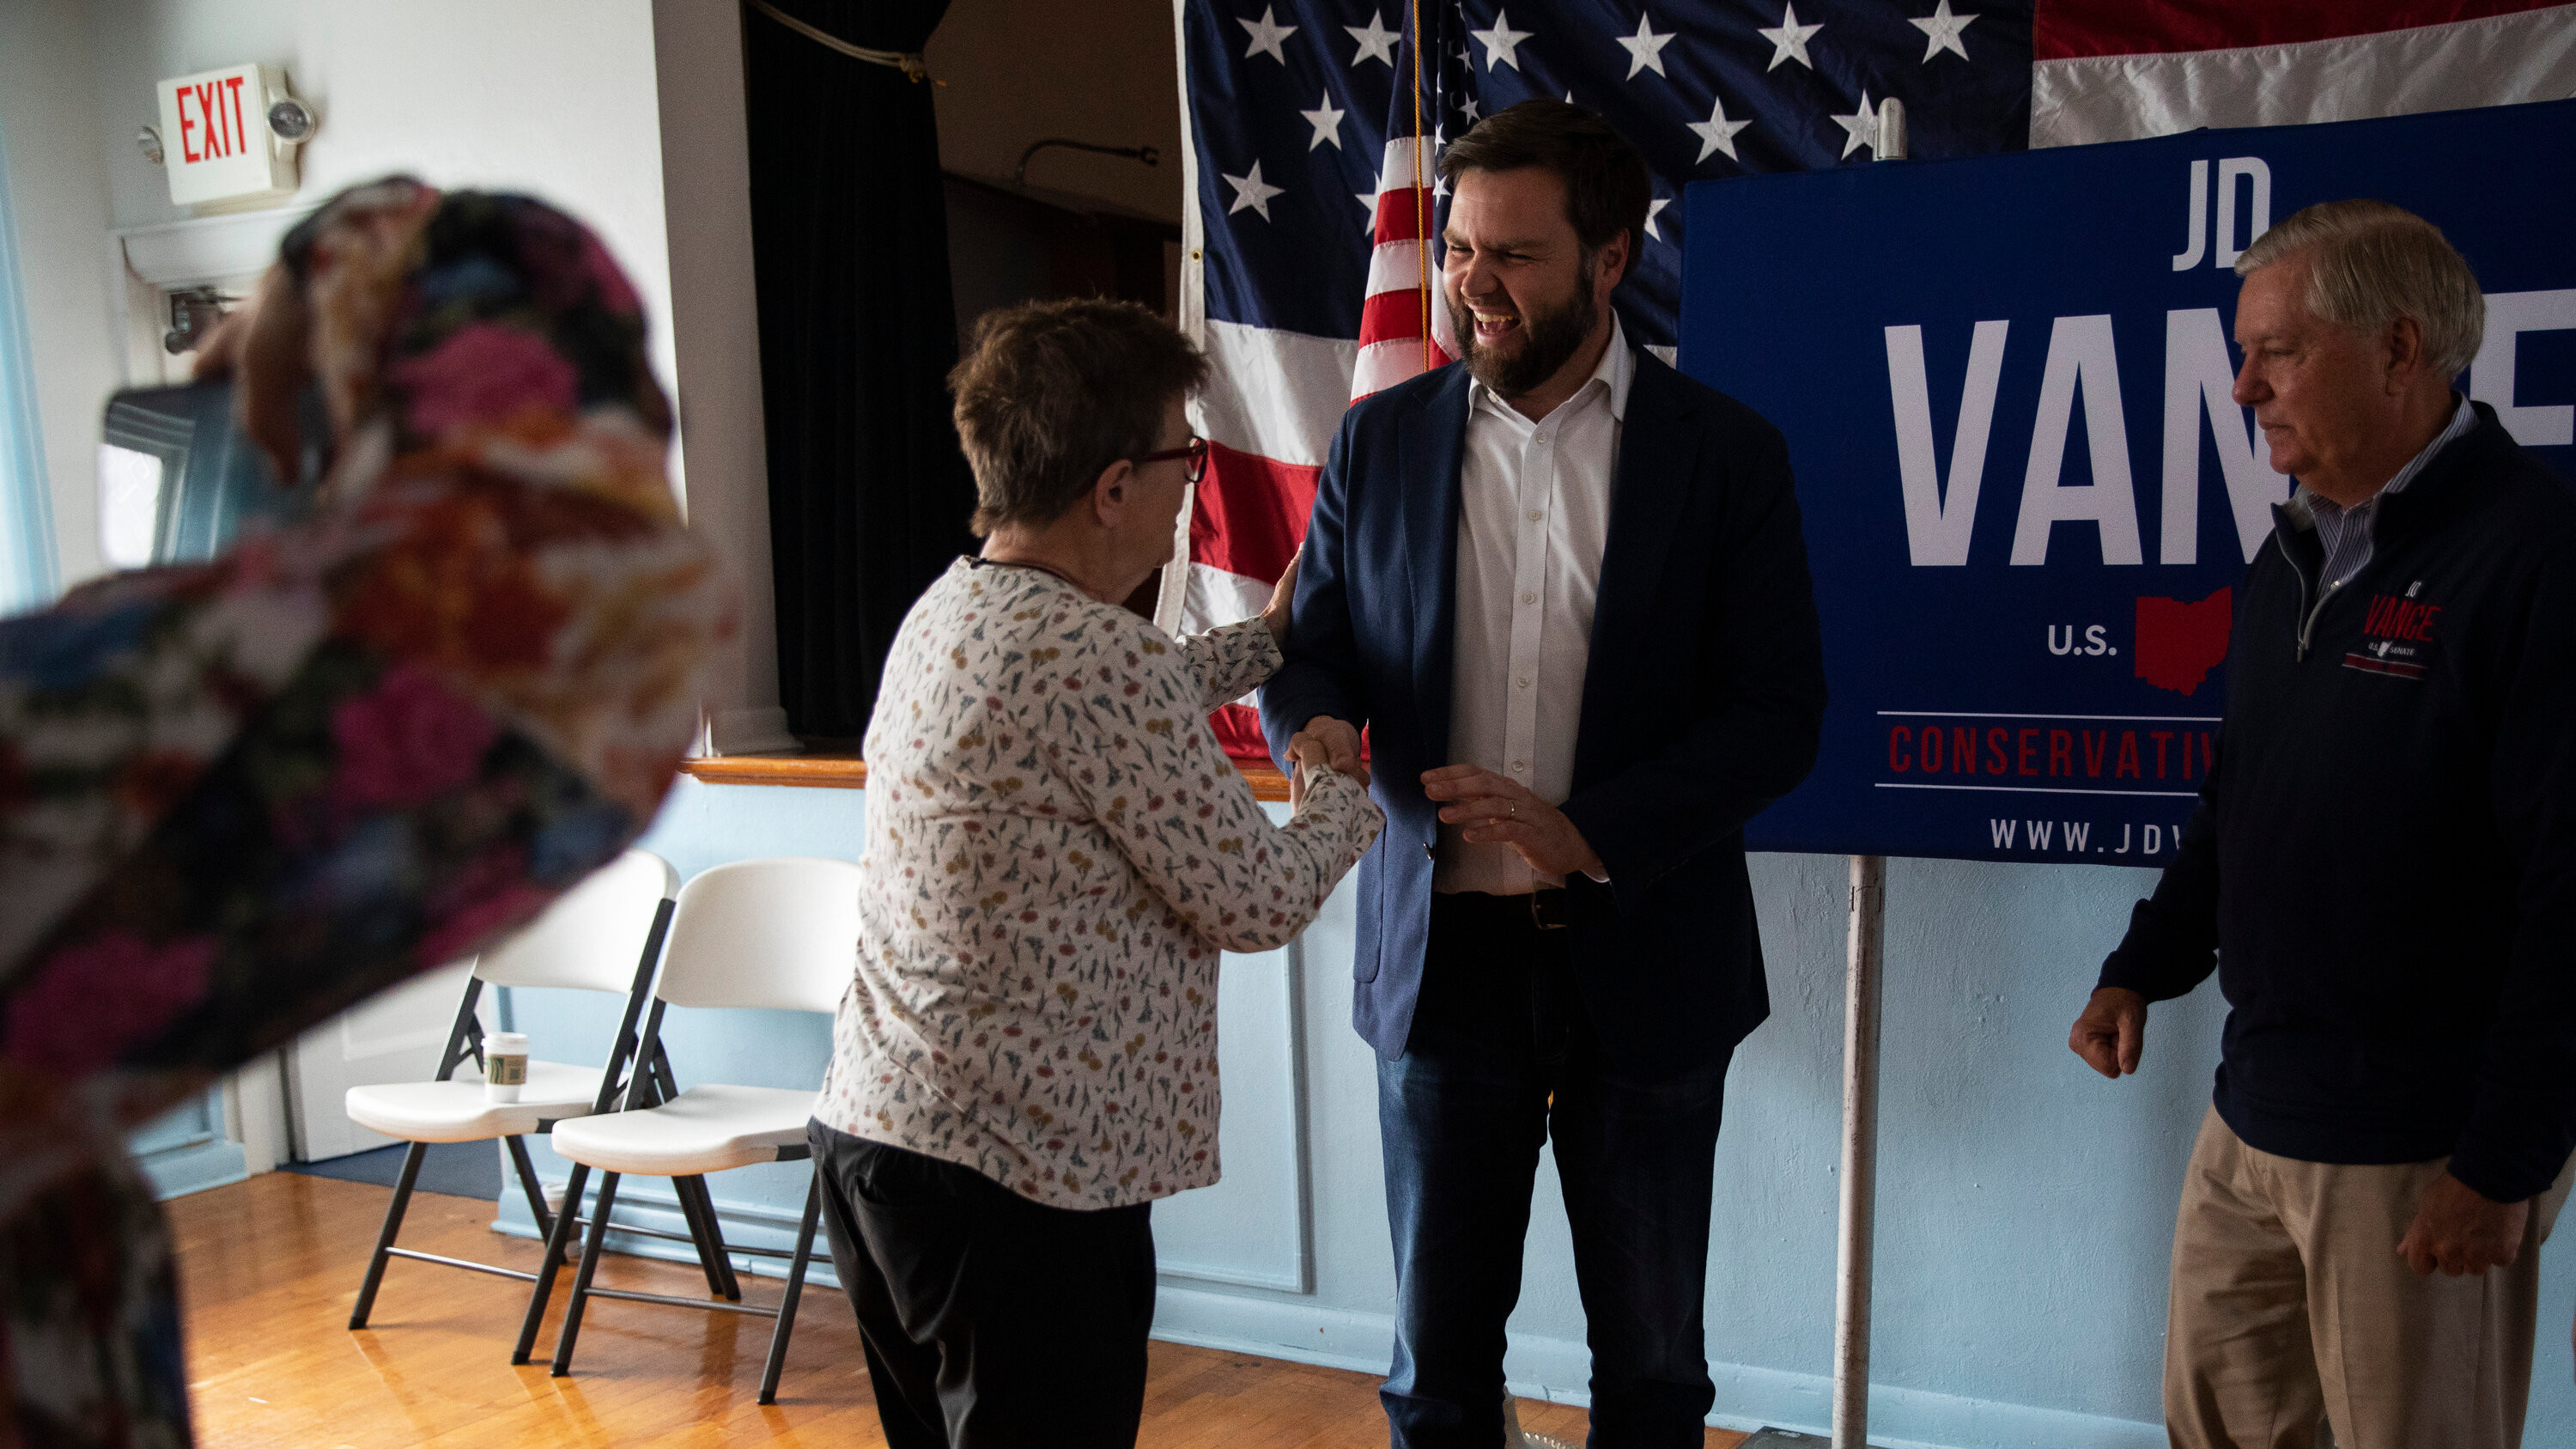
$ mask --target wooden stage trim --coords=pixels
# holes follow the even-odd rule
[[[755,1402],[770,1323],[659,1305],[594,1300],[570,1378],[549,1378],[546,1360],[570,1283],[567,1272],[530,1366],[507,1363],[528,1290],[514,1281],[397,1259],[390,1266],[368,1330],[344,1327],[389,1191],[363,1184],[277,1172],[168,1203],[178,1254],[192,1402],[199,1441],[209,1449],[285,1446],[351,1449],[569,1449],[573,1446],[884,1445],[847,1300],[819,1284],[804,1297],[775,1407]],[[1140,1445],[1147,1449],[1231,1449],[1253,1445],[1322,1449],[1382,1449],[1388,1440],[1374,1376],[1157,1341],[1152,1344]],[[416,1193],[400,1242],[418,1250],[530,1270],[541,1245],[492,1231],[493,1202]],[[696,1267],[611,1254],[599,1266],[600,1285],[699,1297],[706,1289]],[[1522,1399],[1518,1411],[1526,1429],[1582,1443],[1586,1410]],[[746,1301],[775,1302],[779,1279],[745,1277]],[[1710,1429],[1706,1449],[1739,1445],[1742,1435]]]
[[[858,756],[843,754],[802,754],[798,755],[746,755],[693,758],[683,761],[682,772],[709,784],[847,788],[865,788],[868,767]],[[1287,780],[1270,764],[1237,760],[1235,764],[1260,800],[1282,802],[1288,799]]]
[[[855,755],[823,754],[745,755],[691,758],[682,762],[682,772],[709,784],[785,786],[864,789],[868,773],[865,762]]]

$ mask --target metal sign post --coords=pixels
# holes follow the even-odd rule
[[[1840,1189],[1837,1247],[1835,1351],[1831,1446],[1835,1449],[1867,1449],[1870,1377],[1871,1311],[1884,912],[1885,856],[1850,856]],[[1787,1449],[1824,1443],[1815,1436],[1766,1426],[1745,1442],[1741,1449]]]
[[[1853,856],[1850,862],[1850,917],[1847,954],[1844,1086],[1837,1266],[1835,1393],[1832,1424],[1834,1449],[1863,1449],[1867,1442],[1870,1378],[1871,1312],[1881,999],[1885,857]]]
[[[1831,1449],[1868,1449],[1872,1287],[1884,910],[1885,856],[1850,856],[1840,1189],[1837,1246],[1835,1353]],[[1905,159],[1907,143],[1903,103],[1891,97],[1880,104],[1873,156],[1880,161]],[[1741,1449],[1776,1449],[1818,1443],[1814,1436],[1767,1427],[1746,1441]]]

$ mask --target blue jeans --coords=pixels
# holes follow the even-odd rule
[[[1517,1300],[1538,1149],[1553,1137],[1592,1355],[1591,1449],[1700,1444],[1715,1390],[1706,1370],[1703,1312],[1715,1146],[1731,1045],[1679,1075],[1643,1076],[1626,1067],[1597,1031],[1574,989],[1564,932],[1539,930],[1516,897],[1435,896],[1422,992],[1402,1058],[1378,1061],[1381,1136],[1398,1286],[1397,1337],[1392,1370],[1381,1391],[1395,1449],[1490,1449],[1500,1440],[1506,1319]]]

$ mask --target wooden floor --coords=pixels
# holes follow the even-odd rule
[[[199,1442],[210,1449],[405,1449],[440,1446],[882,1446],[857,1334],[845,1303],[828,1288],[807,1294],[775,1407],[755,1403],[770,1321],[597,1299],[587,1314],[572,1377],[550,1378],[543,1358],[523,1368],[506,1361],[527,1296],[520,1283],[396,1259],[366,1331],[344,1327],[389,1192],[380,1187],[281,1173],[179,1199],[168,1205],[177,1235]],[[1141,1444],[1154,1449],[1361,1449],[1387,1442],[1376,1396],[1377,1376],[1154,1342]],[[532,1270],[539,1245],[490,1231],[491,1202],[422,1193],[416,1196],[401,1242],[418,1249]],[[599,1269],[598,1284],[696,1296],[705,1288],[695,1267],[610,1255]],[[1585,1410],[1522,1400],[1524,1427],[1581,1444]],[[776,1279],[747,1281],[746,1298],[774,1302]],[[1710,1449],[1732,1449],[1742,1436],[1709,1430]],[[552,1352],[551,1322],[538,1350]]]

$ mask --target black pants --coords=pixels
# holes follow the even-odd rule
[[[1706,1369],[1703,1312],[1716,1143],[1730,1049],[1716,1049],[1694,1067],[1674,1073],[1641,1073],[1599,1035],[1576,990],[1564,932],[1538,929],[1525,898],[1435,894],[1423,987],[1403,1058],[1378,1062],[1379,1110],[1398,1289],[1395,1362],[1381,1393],[1395,1449],[1486,1449],[1500,1440],[1506,1319],[1517,1301],[1538,1153],[1551,1138],[1561,1177],[1592,1362],[1591,1440],[1596,1449],[1699,1445],[1715,1391]]]
[[[869,1374],[890,1449],[1014,1449],[1035,1445],[1128,1449],[1138,1435],[1156,1283],[1149,1203],[1092,1212],[1034,1204],[969,1168],[847,1135],[816,1121],[809,1126],[833,1260],[862,1332]]]

